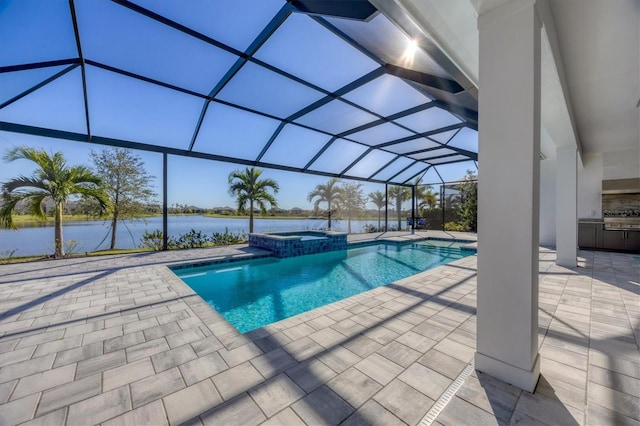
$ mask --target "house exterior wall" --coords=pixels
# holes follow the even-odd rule
[[[588,155],[583,157],[583,167],[579,167],[578,172],[578,218],[602,218],[601,193],[601,183],[603,179],[602,154],[596,155]]]

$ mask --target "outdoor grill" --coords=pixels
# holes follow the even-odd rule
[[[604,222],[604,226],[605,230],[640,231],[640,215],[638,210],[635,210],[635,216],[607,216],[605,212]]]

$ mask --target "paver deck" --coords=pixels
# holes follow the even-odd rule
[[[249,256],[263,252],[243,246],[229,247],[49,261],[0,266],[0,424],[134,425],[191,424],[243,425],[260,424],[418,424],[447,388],[472,360],[475,352],[476,256],[472,256],[241,335],[165,266],[177,262],[196,262],[223,256]],[[526,393],[480,373],[473,373],[435,421],[442,425],[467,424],[640,424],[640,260],[637,256],[599,252],[580,252],[580,267],[572,269],[555,266],[555,252],[542,248],[540,260],[540,348],[542,356],[542,375],[535,393]],[[416,236],[391,232],[383,237],[410,239]],[[429,231],[430,236],[447,236]]]

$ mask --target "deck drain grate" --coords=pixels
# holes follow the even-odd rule
[[[474,370],[474,364],[473,362],[464,369],[447,389],[439,399],[432,407],[423,418],[419,424],[419,426],[431,426],[432,424],[444,409]]]

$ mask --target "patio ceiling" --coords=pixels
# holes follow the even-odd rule
[[[451,76],[451,68],[436,61],[365,0],[348,2],[263,0],[193,1],[186,8],[179,2],[161,2],[149,0],[57,1],[20,0],[0,2],[0,130],[287,170],[385,183],[404,184],[427,172],[437,174],[452,163],[467,163],[470,170],[477,167],[477,99]]]

